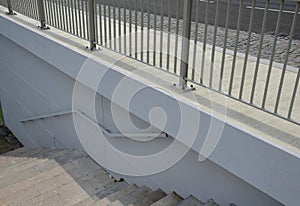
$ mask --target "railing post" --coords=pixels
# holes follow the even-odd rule
[[[90,46],[90,50],[95,50],[96,48],[96,43],[95,26],[95,21],[94,17],[95,19],[94,10],[94,0],[88,0],[88,4],[89,10],[88,9],[89,15],[89,34]]]
[[[10,15],[15,15],[15,14],[12,9],[12,7],[11,0],[7,0],[7,2],[8,12],[5,14]]]
[[[50,28],[46,26],[45,10],[43,2],[43,0],[37,0],[38,12],[40,23],[40,27],[43,31],[44,29],[48,29]]]
[[[190,41],[191,22],[192,8],[192,0],[185,0],[184,3],[184,8],[183,25],[182,38],[181,57],[180,76],[179,86],[183,89],[186,89],[187,85],[187,81],[186,79],[188,75],[188,68],[189,64],[188,63],[189,59]]]

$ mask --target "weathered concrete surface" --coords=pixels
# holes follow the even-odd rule
[[[166,194],[161,190],[153,191],[146,186],[140,187],[133,185],[129,185],[125,182],[119,182],[108,174],[105,169],[100,166],[92,160],[84,153],[78,151],[50,149],[41,148],[39,149],[24,148],[8,153],[0,155],[0,172],[10,170],[9,174],[3,175],[0,179],[0,204],[4,206],[18,206],[33,205],[31,206],[43,205],[47,206],[54,205],[94,206],[99,205],[99,206],[118,205],[122,206],[129,205],[141,206],[154,205],[164,205],[174,203],[180,203],[183,199],[173,193],[165,199]],[[33,162],[36,164],[28,165],[28,169],[17,167],[20,171],[11,170],[14,160],[26,164]],[[11,162],[9,165],[1,165],[6,161]],[[195,199],[199,203],[196,205],[202,205],[201,202]],[[31,159],[31,161],[26,160]]]

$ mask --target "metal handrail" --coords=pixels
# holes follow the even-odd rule
[[[258,0],[251,0],[251,11],[248,18],[246,29],[242,28],[245,21],[243,17],[246,5],[249,1],[240,0],[238,5],[231,0],[224,2],[220,0],[215,0],[216,6],[209,0],[203,3],[198,0],[26,0],[27,4],[21,4],[19,0],[7,0],[6,5],[8,9],[8,14],[14,14],[14,9],[21,13],[36,19],[40,21],[40,28],[45,29],[49,25],[65,31],[79,37],[90,41],[90,49],[94,50],[99,45],[123,54],[142,62],[164,70],[179,77],[179,87],[185,90],[190,82],[207,88],[292,122],[300,125],[300,116],[296,117],[295,106],[300,103],[299,86],[300,68],[296,69],[292,79],[288,76],[288,62],[295,31],[299,32],[299,0],[280,0],[276,17],[274,33],[270,49],[269,61],[263,82],[261,83],[262,52],[265,40],[267,22],[270,14],[274,11],[271,0],[266,0],[262,13],[260,32],[254,31],[254,22],[258,17],[254,14],[258,4]],[[289,38],[286,42],[287,47],[284,52],[282,69],[277,80],[272,77],[274,72],[274,61],[281,29],[282,20],[287,16],[283,8],[289,2],[294,3],[289,6],[295,8],[293,12],[289,11],[291,19],[291,27],[289,33]],[[255,65],[254,71],[249,69],[249,58],[255,54],[250,50],[253,33],[260,33],[258,42],[256,58],[251,58]],[[247,39],[242,66],[238,67],[239,55],[239,41],[242,30],[246,34]],[[237,15],[237,22],[234,26],[235,32],[231,31],[232,27],[232,16],[235,11]],[[228,40],[231,33],[235,33],[230,37],[235,40],[230,50],[229,45]],[[228,51],[233,49],[232,61],[227,59]],[[221,44],[218,43],[220,30],[224,36]],[[226,18],[223,22],[220,15],[221,11],[226,13]],[[293,81],[290,89],[285,86],[286,81]],[[167,55],[163,52],[163,42],[166,42]],[[275,98],[274,103],[267,105],[273,94]],[[253,71],[253,77],[249,80],[248,73]],[[172,31],[175,35],[175,41],[171,39]],[[138,53],[138,47],[146,50]],[[221,65],[216,64],[219,57]],[[129,38],[120,38],[128,34]],[[220,52],[217,47],[223,47]],[[247,94],[248,89],[250,94],[248,99]],[[290,92],[288,97],[283,95]],[[200,17],[204,25],[200,24]],[[222,27],[220,22],[225,23]],[[259,90],[263,92],[258,95]],[[143,31],[139,35],[138,31]],[[150,51],[152,46],[154,51]],[[218,78],[214,79],[217,74]]]
[[[168,137],[168,135],[162,131],[160,132],[147,132],[127,133],[119,132],[115,133],[110,131],[100,124],[95,120],[83,112],[79,110],[65,110],[67,111],[58,112],[47,114],[31,117],[19,121],[23,124],[25,124],[31,122],[39,121],[52,118],[56,118],[68,115],[72,115],[76,114],[82,117],[89,122],[95,126],[100,128],[104,135],[110,138],[128,138],[142,140],[148,140],[151,138],[164,138]],[[0,122],[1,124],[1,120],[0,118]]]

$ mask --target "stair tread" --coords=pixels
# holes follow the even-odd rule
[[[76,168],[76,165],[75,165],[69,161],[66,161],[66,156],[70,156],[74,158],[76,157],[79,158],[84,154],[73,151],[67,154],[70,154],[68,155],[64,155],[64,153],[55,153],[61,155],[56,155],[58,156],[53,159],[46,159],[43,161],[41,161],[31,167],[23,169],[24,170],[17,171],[8,175],[4,177],[0,178],[0,188],[2,189],[7,187],[18,183],[34,177],[44,172],[46,172],[57,167],[62,167],[60,166],[64,165],[64,169],[72,171],[72,169]],[[77,171],[77,176],[83,174],[79,171]],[[82,155],[77,155],[80,154]],[[69,163],[71,164],[66,164]]]
[[[220,206],[212,199],[208,200],[205,204],[204,202],[203,206]]]
[[[30,150],[33,152],[27,151],[26,154],[19,154],[19,156],[18,157],[14,156],[2,156],[2,161],[0,161],[0,166],[1,170],[3,168],[16,166],[23,165],[36,160],[37,159],[41,159],[46,157],[50,158],[57,153],[61,152],[62,151],[54,148],[47,148],[49,149],[43,148],[36,148],[38,149],[34,149]]]
[[[161,190],[162,189],[158,189],[154,191],[149,193],[149,194],[139,198],[134,202],[133,201],[132,205],[137,206],[141,206],[150,205],[155,202],[156,202],[162,198],[166,196],[166,193]]]
[[[49,152],[49,157],[47,158],[42,159],[36,158],[28,158],[28,159],[15,164],[10,165],[12,166],[3,167],[5,168],[0,168],[0,179],[5,177],[6,176],[11,175],[13,174],[37,165],[47,161],[50,159],[54,159],[66,154],[69,151],[65,150],[60,151],[58,150],[52,150],[50,154]]]
[[[205,204],[203,203],[193,196],[192,195],[190,196],[185,199],[180,203],[179,202],[178,206],[202,206]]]
[[[196,206],[202,203],[192,196],[182,201],[182,198],[173,193],[167,195],[160,189],[153,191],[146,186],[138,187],[135,185],[129,185],[125,182],[118,182],[108,174],[104,168],[99,165],[85,153],[78,150],[61,149],[51,148],[28,148],[26,147],[0,155],[0,197],[6,197],[3,201],[7,201],[8,205],[14,205],[20,202],[25,205],[45,205],[94,206],[137,206],[152,205],[156,206],[165,205],[170,206],[179,204],[183,206],[187,205]],[[207,206],[218,206],[212,199],[205,204]]]
[[[114,193],[127,186],[129,185],[125,182],[118,182],[116,183],[104,190],[96,194],[96,196],[100,199],[105,198],[105,197],[110,195]]]
[[[152,193],[151,189],[146,186],[141,186],[143,187],[138,188],[132,192],[121,198],[109,204],[109,206],[128,206],[133,203],[139,198],[149,194],[151,191]]]
[[[72,205],[73,206],[92,206],[96,201],[95,202],[94,198],[98,199],[98,197],[94,196],[92,197],[88,197],[79,202]]]
[[[51,199],[49,199],[52,194],[58,192],[56,191],[61,191],[60,194],[62,197],[62,193],[67,197],[69,198],[69,203],[76,203],[84,199],[87,195],[87,193],[82,191],[87,190],[81,182],[86,181],[85,176],[86,173],[84,171],[80,170],[77,171],[77,177],[76,182],[71,174],[70,176],[71,171],[81,166],[73,162],[69,162],[64,165],[53,170],[49,171],[48,170],[45,172],[52,172],[55,170],[63,170],[63,172],[58,173],[58,175],[52,177],[45,181],[39,182],[37,181],[35,185],[30,185],[27,190],[20,194],[19,192],[15,192],[12,194],[8,192],[12,197],[16,201],[22,201],[28,200],[27,204],[30,205],[33,203],[42,202],[47,199],[48,204],[53,203]],[[63,193],[64,190],[59,189],[66,186],[63,186],[67,184],[72,184],[73,186],[69,188],[77,188],[80,186],[81,193],[76,190],[79,195],[70,198],[69,193]],[[26,178],[24,178],[24,182],[20,183],[21,186],[27,183],[31,183],[34,178],[32,176],[31,180],[26,182]],[[43,170],[47,167],[43,167],[41,168],[37,168]],[[99,189],[104,190],[104,187]],[[48,160],[54,162],[54,160]],[[40,175],[42,178],[42,172]],[[53,198],[57,198],[55,195]],[[91,194],[88,193],[88,195],[93,195]],[[107,177],[109,175],[106,173]],[[80,179],[83,178],[84,180]]]
[[[35,152],[33,151],[38,150],[42,149],[39,147],[35,148],[27,147],[21,147],[21,148],[7,152],[3,154],[0,155],[3,156],[12,156],[16,157],[20,155],[23,155],[29,152]]]
[[[153,206],[174,206],[179,204],[182,200],[182,198],[178,196],[178,195],[174,193],[171,193],[169,194],[158,201],[150,205]]]
[[[121,198],[137,189],[137,186],[135,185],[129,185],[123,188],[122,188],[116,192],[103,198],[92,205],[94,206],[106,206],[115,201]]]
[[[43,148],[39,148],[29,149],[25,147],[26,148],[16,149],[19,150],[20,150],[18,154],[12,154],[8,153],[2,154],[0,156],[0,168],[5,168],[3,167],[11,166],[15,164],[17,164],[24,161],[28,160],[28,156],[32,155],[33,154],[37,153],[44,150]],[[12,151],[12,152],[16,151],[16,150]],[[20,149],[24,149],[22,150]]]

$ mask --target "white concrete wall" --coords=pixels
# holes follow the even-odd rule
[[[160,187],[168,191],[175,191],[184,196],[192,194],[204,201],[212,197],[222,205],[227,205],[232,202],[238,205],[281,205],[281,203],[288,205],[297,205],[300,200],[299,178],[300,170],[299,157],[290,153],[232,125],[225,124],[221,140],[216,149],[206,161],[198,162],[198,153],[203,143],[211,117],[197,108],[182,101],[178,103],[189,113],[201,112],[201,123],[197,138],[191,149],[182,160],[172,167],[160,173],[144,177],[125,177],[130,182],[149,185],[155,188]],[[59,43],[53,39],[45,37],[40,33],[10,21],[5,16],[0,16],[0,97],[6,123],[24,145],[33,146],[46,146],[69,147],[83,149],[82,142],[77,138],[72,119],[72,115],[64,115],[23,124],[19,122],[29,117],[69,110],[72,106],[72,94],[76,76],[82,64],[87,58],[82,52]],[[137,95],[129,112],[109,100],[118,81],[124,74],[114,70],[109,70],[105,79],[97,89],[96,102],[97,119],[99,123],[113,132],[118,132],[112,117],[111,104],[121,121],[130,111],[133,121],[141,128],[148,128],[148,119],[149,107],[158,104],[170,115],[164,131],[173,136],[177,134],[179,117],[177,108],[169,105],[175,100],[168,95],[150,87],[145,90],[146,95]],[[170,137],[163,139],[159,138],[149,142],[138,142],[126,139],[110,139],[111,143],[118,149],[138,155],[154,153],[170,144],[174,140]],[[91,114],[89,105],[93,103],[93,91],[89,87],[89,82],[83,82],[80,88],[83,96],[81,104],[77,106],[87,114]],[[92,137],[97,131],[89,121],[80,120],[80,125],[86,133],[86,138],[101,142],[103,137]],[[93,151],[86,151],[95,157],[110,154],[102,145],[96,145]],[[106,70],[106,66],[96,62],[98,71]],[[132,84],[137,87],[142,86],[141,82],[132,79]],[[183,138],[179,143],[184,148],[188,142]],[[147,131],[155,131],[155,127],[149,127]],[[185,134],[187,141],[190,134]],[[122,158],[115,161],[122,163]],[[127,127],[128,131],[134,129]]]

